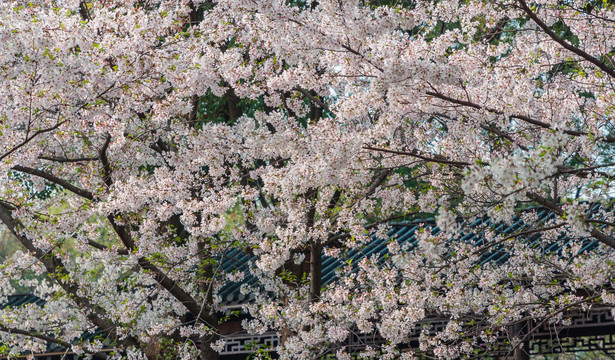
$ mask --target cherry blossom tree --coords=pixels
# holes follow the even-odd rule
[[[10,352],[41,351],[49,341],[103,358],[102,348],[119,348],[116,357],[143,358],[173,357],[215,359],[217,355],[210,345],[216,340],[218,320],[214,307],[215,280],[221,277],[214,256],[220,256],[234,241],[222,233],[226,211],[234,206],[243,188],[232,180],[237,176],[224,164],[232,161],[221,147],[229,129],[215,125],[205,127],[197,122],[198,98],[210,92],[220,97],[227,91],[216,65],[224,38],[210,38],[197,29],[199,9],[189,2],[43,2],[4,2],[1,6],[3,48],[2,75],[5,82],[2,93],[2,201],[0,219],[25,248],[4,263],[2,281],[2,297],[10,294],[15,285],[32,287],[34,294],[46,300],[43,310],[35,306],[4,310],[1,327],[3,344],[10,344]],[[81,334],[97,329],[103,331],[103,339],[80,343]],[[22,275],[28,269],[42,276],[28,281]]]
[[[309,358],[332,353],[341,358],[348,356],[344,344],[353,333],[381,335],[385,345],[366,349],[365,356],[410,357],[423,353],[440,358],[486,355],[503,338],[512,338],[512,352],[524,357],[523,341],[532,335],[517,331],[530,321],[546,324],[565,323],[568,310],[611,304],[612,250],[611,180],[613,131],[610,120],[613,65],[611,61],[613,8],[612,3],[499,1],[495,2],[416,2],[398,5],[350,1],[322,1],[299,5],[279,2],[227,2],[221,2],[242,15],[233,19],[243,30],[236,36],[243,45],[263,37],[265,46],[285,68],[281,75],[268,77],[268,90],[293,91],[308,98],[327,113],[325,117],[311,118],[295,145],[322,127],[334,128],[339,137],[327,141],[325,149],[278,156],[288,160],[278,173],[274,169],[262,176],[265,191],[274,199],[254,219],[263,236],[255,240],[258,258],[256,271],[274,297],[265,296],[250,309],[257,319],[247,325],[252,332],[278,328],[284,337],[279,353],[289,358]],[[370,245],[369,229],[382,236],[384,228],[377,221],[414,213],[435,213],[440,233],[421,232],[418,249],[408,249],[393,241],[389,247],[389,259],[374,257],[339,270],[339,281],[322,289],[319,265],[322,253],[343,259],[346,251]],[[476,230],[487,241],[478,248],[460,240],[465,230],[458,225],[461,218],[467,224],[487,216],[494,222],[510,223],[517,214],[525,225],[515,233],[500,234],[488,225]],[[507,263],[478,265],[482,254],[496,249],[509,255]],[[301,276],[284,276],[293,261],[310,263],[309,282]],[[435,333],[422,325],[429,318],[447,319],[445,331]],[[282,95],[269,95],[273,106],[287,107],[287,113],[299,114]],[[585,236],[597,240],[601,245],[591,252],[579,254]],[[556,216],[545,221],[527,207],[545,208]],[[536,234],[542,238],[540,246],[528,246],[522,237]],[[421,332],[419,349],[408,350],[409,337]],[[321,158],[338,166],[312,168]],[[284,174],[275,182],[279,192],[272,194],[273,174]],[[286,181],[296,188],[290,192],[279,185]],[[557,254],[544,250],[560,242]],[[562,237],[577,239],[564,247]],[[293,204],[279,216],[283,203]]]
[[[353,350],[343,346],[353,334],[376,334],[383,340],[359,349],[363,357],[408,358],[425,355],[437,358],[481,357],[496,351],[506,338],[517,357],[527,353],[525,323],[564,324],[569,310],[615,304],[613,289],[612,143],[614,6],[610,1],[337,1],[225,0],[215,1],[11,1],[0,4],[1,65],[1,186],[0,219],[25,249],[3,262],[0,295],[9,295],[16,286],[28,286],[46,305],[1,310],[0,342],[11,345],[11,352],[38,351],[51,341],[97,357],[216,359],[219,346],[216,291],[227,277],[220,269],[228,250],[245,251],[255,256],[251,273],[260,281],[252,290],[257,300],[246,307],[254,319],[243,324],[250,332],[278,331],[283,342],[276,351],[284,358],[350,357]],[[439,233],[425,225],[417,234],[418,247],[391,240],[386,257],[376,255],[352,264],[347,254],[370,246],[374,237],[384,238],[392,221],[434,217]],[[322,257],[336,257],[342,262],[335,282],[322,286]],[[493,223],[524,222],[516,233],[502,233],[484,221],[470,230],[465,225],[487,218]],[[495,249],[508,255],[506,263],[481,263],[481,256]],[[105,341],[79,342],[81,333],[101,329]],[[477,247],[462,240],[469,230],[480,234],[484,241]],[[445,322],[445,330],[435,331],[424,324],[434,317]],[[600,243],[594,250],[581,252],[584,237]],[[228,227],[226,219],[231,210],[241,214],[241,221]],[[554,213],[547,221],[537,216],[536,206]],[[541,237],[538,247],[523,241],[529,235]],[[99,351],[108,344],[119,350],[109,356]],[[40,276],[27,280],[23,271],[33,271]],[[558,253],[544,250],[560,242]],[[419,333],[418,347],[409,343]]]

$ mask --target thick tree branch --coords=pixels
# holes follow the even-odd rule
[[[383,169],[371,183],[363,196],[363,198],[367,198],[374,194],[378,187],[380,187],[386,180],[389,175],[392,171],[391,169]]]
[[[91,15],[89,10],[89,6],[86,0],[81,0],[79,4],[79,12],[81,16],[84,21],[90,21],[91,19]]]
[[[312,241],[310,244],[310,297],[309,301],[313,302],[317,301],[320,297],[321,293],[322,281],[322,252],[323,248],[322,244],[317,243]]]
[[[167,276],[164,272],[145,258],[142,257],[138,259],[138,263],[141,268],[151,273],[159,284],[185,306],[188,311],[196,318],[211,327],[217,326],[217,324],[211,324],[207,316],[202,314],[202,309],[199,303],[173,280]],[[125,247],[129,254],[137,251],[137,246],[129,232],[125,226],[118,223],[114,215],[110,215],[106,217]],[[111,138],[108,134],[106,140],[100,151],[100,158],[103,165],[103,180],[108,187],[111,187],[113,183],[111,175],[112,171],[108,157],[107,151]]]
[[[71,184],[67,181],[50,174],[43,171],[27,167],[17,165],[12,168],[13,170],[29,174],[43,178],[68,190],[80,196],[89,200],[94,200],[94,195],[90,192],[84,189],[79,188]],[[90,239],[87,244],[99,250],[109,250],[109,247],[108,247]],[[125,249],[119,249],[116,253],[123,255],[127,255],[129,252]]]
[[[242,111],[239,105],[240,99],[235,93],[231,86],[225,94],[226,99],[227,97],[227,105],[229,118],[231,122],[235,121],[242,115]]]
[[[322,274],[322,245],[313,240],[309,240],[309,254],[310,276],[310,302],[316,301],[320,297],[320,293],[322,280],[321,276]],[[310,189],[302,196],[310,203],[306,215],[306,225],[308,232],[314,227],[316,212],[316,205],[318,194],[318,189]]]
[[[127,346],[138,346],[139,342],[134,338],[130,336],[126,337],[121,340],[116,330],[117,325],[103,318],[104,310],[81,294],[82,292],[80,286],[72,280],[71,275],[63,264],[62,260],[50,253],[45,252],[34,246],[32,241],[22,233],[23,226],[18,220],[14,219],[10,209],[0,205],[0,219],[25,248],[37,258],[41,261],[47,271],[51,276],[75,302],[81,310],[85,312],[88,319],[110,337],[118,342]]]
[[[461,100],[450,97],[442,94],[438,92],[431,91],[427,91],[426,94],[440,99],[448,102],[467,107],[470,107],[479,110],[486,110],[492,113],[500,115],[504,115],[504,112],[496,109],[490,108],[473,103],[469,101]],[[518,114],[510,114],[509,116],[546,129],[550,129],[552,128],[550,124],[537,120],[531,118],[527,116]],[[577,136],[582,135],[588,135],[588,133],[579,131],[569,130],[563,130],[563,132],[569,135]]]
[[[108,247],[93,240],[88,240],[87,244],[94,248],[105,251],[112,251],[112,249]],[[128,255],[129,253],[130,252],[126,249],[117,249],[119,250],[115,250],[118,254],[123,255]]]
[[[530,199],[555,212],[560,215],[565,213],[561,207],[555,203],[543,197],[536,193],[532,192],[528,192],[527,195]],[[591,229],[590,232],[591,236],[608,246],[615,249],[615,239],[605,234],[601,231],[589,225]]]
[[[327,105],[322,101],[314,96],[304,89],[300,87],[295,88],[295,90],[299,92],[303,95],[322,108],[328,112],[332,112],[331,111]]]
[[[93,157],[86,157],[72,158],[68,158],[49,156],[39,156],[39,159],[55,162],[64,163],[82,162],[95,161],[99,160],[99,156]]]
[[[99,157],[103,166],[103,182],[108,186],[106,187],[111,187],[113,183],[111,175],[112,170],[110,164],[107,153],[107,150],[111,140],[111,137],[108,133],[99,154]]]
[[[613,78],[615,78],[615,72],[610,68],[603,62],[580,49],[574,46],[560,37],[552,31],[546,23],[545,23],[530,9],[525,0],[519,0],[519,3],[523,11],[552,39],[566,49],[570,51],[595,65],[603,71]]]
[[[414,150],[409,152],[405,151],[401,151],[378,148],[367,145],[363,149],[369,150],[388,153],[409,156],[417,158],[425,161],[455,166],[455,167],[459,167],[470,166],[471,164],[467,162],[455,161],[448,160],[444,159],[440,159],[432,158],[422,155],[418,151]]]
[[[202,314],[201,305],[175,281],[167,276],[164,272],[144,257],[140,257],[137,262],[141,268],[151,273],[156,281],[175,298],[184,305],[191,314],[210,327],[214,327],[218,324],[211,324],[208,320],[205,314]],[[129,253],[133,253],[137,251],[136,245],[130,234],[124,225],[120,225],[111,214],[107,218],[111,225]]]
[[[40,177],[60,186],[80,196],[89,200],[94,200],[94,195],[90,192],[73,185],[65,180],[43,171],[36,169],[17,165],[12,168],[13,170],[29,174]]]
[[[331,198],[327,207],[328,210],[333,210],[338,202],[339,202],[341,196],[341,192],[340,189],[336,189],[332,197]]]

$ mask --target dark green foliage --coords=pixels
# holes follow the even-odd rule
[[[262,97],[255,100],[247,99],[240,100],[229,94],[221,97],[214,95],[210,90],[205,95],[199,98],[196,114],[196,128],[199,129],[206,123],[233,124],[237,119],[238,115],[244,115],[252,117],[256,111],[265,109]]]

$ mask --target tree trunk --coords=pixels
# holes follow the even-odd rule
[[[219,353],[213,349],[212,349],[211,345],[219,339],[219,335],[216,333],[212,333],[214,334],[206,335],[200,338],[200,346],[201,360],[219,360]]]
[[[213,283],[214,279],[213,266],[210,262],[203,265],[201,274],[202,278],[199,285],[201,293],[204,294],[204,302],[202,305],[201,314],[200,318],[204,320],[206,326],[212,330],[212,333],[205,335],[200,338],[200,346],[201,360],[219,360],[219,354],[210,346],[219,339],[219,318],[213,307]],[[199,254],[204,254],[204,243],[200,242],[199,245]],[[204,256],[201,261],[205,261],[207,260]]]
[[[320,294],[322,285],[322,246],[314,242],[310,246],[310,304],[316,301],[320,298]]]
[[[529,340],[526,340],[513,349],[513,360],[530,360],[529,347]],[[512,332],[514,337],[518,338],[522,338],[526,335],[527,331],[527,326],[528,326],[527,322],[519,322],[513,326]]]

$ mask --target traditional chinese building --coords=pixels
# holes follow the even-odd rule
[[[510,347],[510,339],[500,338],[501,347],[494,353],[493,358],[523,360],[537,355],[567,353],[590,353],[594,356],[615,357],[615,321],[612,307],[598,307],[582,312],[575,310],[566,314],[566,322],[552,323],[541,321],[520,323],[508,333],[526,337],[524,352]],[[256,284],[256,279],[248,274],[241,282],[229,283],[219,291],[222,302],[222,310],[227,314],[239,312],[220,326],[221,337],[225,340],[225,346],[221,353],[221,360],[246,359],[258,349],[274,349],[281,341],[278,333],[271,331],[256,335],[245,332],[241,326],[241,321],[250,317],[241,310],[244,305],[253,301],[254,296],[241,290],[242,286]],[[429,227],[434,233],[439,230],[432,220],[417,221],[392,224],[386,238],[374,238],[369,246],[349,252],[348,257],[356,264],[363,258],[375,255],[385,256],[388,252],[387,244],[391,239],[395,239],[410,249],[417,245],[416,231],[421,227]],[[235,250],[227,256],[223,266],[226,272],[239,271],[249,274],[253,258],[248,254]],[[45,352],[38,354],[23,354],[40,360],[82,359],[82,355],[76,354],[57,344],[50,344]],[[351,336],[344,345],[349,349],[361,349],[367,344],[377,344],[385,342],[377,333]],[[322,284],[327,285],[337,280],[335,270],[343,266],[339,259],[324,257],[322,269]],[[17,307],[29,304],[44,306],[43,301],[29,294],[10,296],[8,300],[2,307]],[[483,265],[490,262],[501,263],[507,261],[507,253],[498,251],[497,247],[483,254],[480,261]],[[526,238],[525,242],[533,246],[541,246],[545,251],[556,252],[563,242],[546,244],[535,234]],[[521,231],[525,225],[519,218],[512,225],[498,224],[491,225],[499,232],[510,233]],[[430,318],[424,321],[435,332],[443,329],[447,321],[439,318]],[[484,241],[480,235],[469,232],[462,240],[480,247]],[[582,251],[592,251],[598,243],[590,239],[569,239],[568,241],[582,241]],[[541,221],[547,221],[557,215],[545,210],[537,213]],[[418,333],[406,344],[409,348],[418,347]],[[98,334],[83,334],[85,340]],[[489,219],[476,221],[489,225]],[[114,351],[111,347],[103,351]]]

